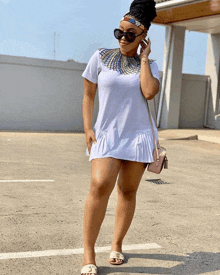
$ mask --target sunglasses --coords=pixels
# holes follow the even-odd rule
[[[137,37],[143,34],[144,32],[144,31],[140,34],[139,35],[135,35],[135,33],[131,32],[123,32],[123,31],[119,29],[115,29],[114,31],[114,35],[116,39],[120,40],[124,36],[127,42],[131,42],[130,43],[135,41],[136,37]]]

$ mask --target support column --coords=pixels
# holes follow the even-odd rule
[[[167,78],[166,83],[165,94],[164,94],[162,110],[160,124],[160,128],[178,128],[179,124],[179,117],[180,103],[182,80],[182,70],[184,49],[185,35],[185,27],[173,26],[171,41],[171,45],[167,45],[167,42],[169,33],[169,29],[166,30],[164,63],[165,65],[166,55],[166,51],[167,47],[170,47],[170,52],[168,64]],[[163,76],[164,76],[165,66],[164,64]]]
[[[206,75],[209,75],[211,79],[211,86],[208,109],[208,119],[207,124],[208,124],[216,128],[216,129],[220,129],[220,115],[219,117],[220,109],[219,105],[220,91],[220,34],[210,34],[208,37],[207,60],[206,58]]]

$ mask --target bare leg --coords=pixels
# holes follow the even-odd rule
[[[136,195],[139,184],[146,167],[144,163],[135,162],[131,161],[125,161],[122,165],[119,174],[117,190],[118,192],[118,199],[116,213],[114,234],[111,251],[115,251],[122,252],[122,242],[129,228],[133,218],[135,210],[136,202]],[[117,262],[119,263],[122,261],[118,260]]]
[[[95,159],[91,161],[91,181],[90,190],[88,196],[86,200],[84,216],[84,261],[83,265],[92,264],[96,264],[95,259],[95,255],[94,248],[96,240],[98,236],[99,231],[104,218],[109,197],[115,185],[116,180],[122,163],[122,160],[111,158],[104,158],[102,159]]]

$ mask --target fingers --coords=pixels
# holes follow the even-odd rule
[[[151,42],[150,38],[146,39],[146,38],[142,40],[148,43],[150,42],[151,44]]]
[[[146,49],[147,48],[147,44],[143,41],[141,41],[140,46],[141,44],[141,49],[142,51]]]
[[[90,154],[91,151],[92,143],[96,144],[97,142],[94,131],[92,130],[88,132],[86,136],[87,146],[89,154]]]
[[[91,141],[88,145],[88,150],[90,155],[92,145],[93,143],[96,144],[97,143],[96,139],[95,141]]]
[[[145,51],[150,52],[151,50],[151,43],[150,39],[146,40],[147,39],[143,39],[140,44],[141,46],[140,52],[141,54]]]
[[[140,43],[141,46],[140,53],[141,56],[149,56],[149,55],[151,52],[151,42],[149,38],[147,39],[143,39]]]
[[[142,40],[142,41],[146,46],[151,45],[150,37],[147,41],[147,39]]]
[[[143,39],[140,43],[143,49],[144,48],[145,50],[146,47],[151,46],[151,42],[149,37],[148,41],[147,39]]]

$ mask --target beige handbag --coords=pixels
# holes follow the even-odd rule
[[[149,117],[150,122],[153,136],[155,147],[153,154],[154,162],[149,164],[147,169],[150,173],[151,172],[159,174],[162,170],[163,168],[168,169],[168,160],[166,154],[166,150],[164,147],[160,146],[159,141],[157,143],[156,140],[155,135],[153,127],[152,120],[148,103],[148,100],[147,102],[147,106]],[[155,113],[156,111],[156,104],[155,99],[154,97]]]

